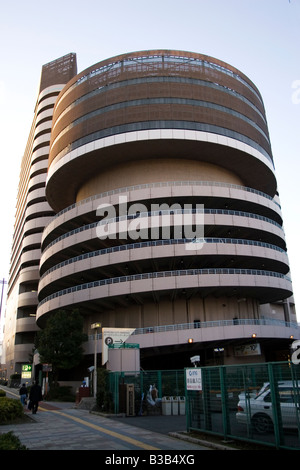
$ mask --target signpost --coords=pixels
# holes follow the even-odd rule
[[[47,395],[48,381],[48,373],[52,371],[52,364],[43,364],[43,372],[46,372],[45,390],[45,395]]]
[[[94,369],[93,384],[94,394],[94,398],[96,398],[97,394],[97,332],[100,327],[101,330],[101,323],[94,323],[91,325],[91,329],[95,330],[94,347]]]

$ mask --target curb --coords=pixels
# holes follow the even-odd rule
[[[209,441],[199,439],[191,437],[182,432],[183,433],[175,432],[169,432],[168,435],[185,441],[197,444],[217,450],[239,450],[225,445],[219,444]]]

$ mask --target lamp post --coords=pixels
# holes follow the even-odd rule
[[[94,347],[94,382],[93,386],[94,392],[94,398],[96,398],[97,388],[97,334],[98,328],[101,328],[101,323],[94,323],[91,325],[91,329],[94,330],[95,330]]]

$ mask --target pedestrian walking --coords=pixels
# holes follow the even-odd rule
[[[28,391],[25,385],[26,384],[22,384],[22,385],[19,391],[20,397],[21,402],[23,406],[26,404],[26,400],[28,395]]]
[[[32,412],[34,414],[37,412],[39,403],[42,399],[42,393],[41,386],[36,382],[35,381],[30,390],[29,398],[30,402],[29,404],[29,408]]]

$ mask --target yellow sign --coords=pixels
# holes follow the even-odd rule
[[[30,379],[31,377],[31,372],[22,372],[21,374],[21,378],[24,379]]]
[[[30,364],[23,364],[22,367],[21,374],[21,378],[24,379],[29,379],[31,378],[32,370],[32,365]]]

